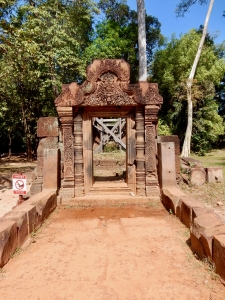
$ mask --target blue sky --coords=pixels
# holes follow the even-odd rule
[[[175,33],[177,37],[188,32],[191,28],[199,28],[199,26],[204,24],[205,19],[208,8],[208,5],[202,5],[196,4],[191,7],[189,12],[186,13],[184,17],[177,18],[175,13],[176,5],[181,1],[177,0],[145,0],[145,3],[147,14],[157,17],[161,25],[161,31],[164,36],[170,38],[173,33]],[[215,44],[222,43],[225,39],[225,19],[222,15],[225,10],[225,0],[215,0],[211,15],[209,22],[208,31],[213,36],[217,35],[218,36],[215,40]],[[127,4],[131,7],[129,8],[136,10],[136,0],[127,0]]]

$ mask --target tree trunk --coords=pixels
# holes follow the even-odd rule
[[[147,81],[147,65],[146,46],[146,29],[145,16],[146,14],[145,9],[145,5],[144,0],[136,0],[137,2],[138,22],[138,43],[139,63],[139,81]]]
[[[199,45],[198,49],[192,68],[188,79],[187,80],[187,91],[188,111],[188,120],[187,125],[184,142],[183,144],[181,156],[184,157],[188,157],[190,153],[191,138],[192,134],[193,113],[192,94],[191,92],[193,81],[198,63],[200,58],[203,46],[207,32],[207,29],[210,16],[214,2],[214,0],[210,0],[210,2],[209,6],[204,25],[204,27],[201,39]]]
[[[11,148],[12,144],[11,131],[9,131],[8,134],[9,143],[8,144],[8,156],[10,160],[11,158],[11,153],[12,155]]]

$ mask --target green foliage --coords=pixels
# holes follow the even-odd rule
[[[161,136],[172,135],[172,132],[170,128],[163,119],[159,118],[158,123],[158,135]]]
[[[0,34],[0,101],[1,105],[0,112],[0,119],[4,120],[0,127],[0,136],[5,138],[5,131],[10,130],[12,136],[18,133],[18,127],[23,128],[23,133],[21,133],[21,142],[24,138],[28,148],[28,152],[35,151],[36,143],[36,121],[41,116],[55,115],[54,99],[59,95],[62,83],[68,83],[74,81],[80,81],[85,76],[86,62],[82,57],[83,50],[90,44],[90,36],[92,31],[93,15],[97,11],[96,6],[91,0],[83,0],[71,2],[63,2],[59,0],[48,0],[46,1],[38,1],[34,3],[18,6],[14,15],[8,14],[5,19],[2,17],[5,25],[1,27]]]
[[[130,64],[131,68],[131,82],[136,84],[138,77],[138,68],[139,64],[138,59],[138,31],[137,12],[129,9],[125,0],[118,1],[116,0],[100,0],[98,4],[99,7],[105,16],[104,20],[96,25],[96,31],[93,36],[93,43],[85,50],[85,58],[90,62],[95,58],[122,58]],[[161,25],[157,19],[151,16],[146,15],[146,30],[147,54],[148,64],[152,61],[153,54],[156,48],[164,42],[164,39],[160,32]]]
[[[200,34],[196,30],[192,30],[187,34],[183,35],[179,40],[173,36],[171,40],[165,48],[156,53],[154,62],[152,65],[152,81],[158,82],[160,93],[164,99],[164,103],[160,112],[160,116],[171,129],[173,134],[178,134],[182,142],[185,133],[187,122],[186,80],[190,72],[197,50],[200,38]],[[218,114],[218,104],[215,100],[215,87],[219,85],[225,73],[225,60],[221,56],[223,46],[217,47],[211,42],[205,44],[202,50],[202,54],[196,72],[196,74],[192,89],[193,107],[193,125],[192,150],[199,152],[208,150],[212,144],[216,142],[221,134],[223,134],[223,120]]]
[[[118,152],[119,150],[119,145],[116,143],[112,141],[108,142],[104,147],[104,152],[108,153],[109,152]]]

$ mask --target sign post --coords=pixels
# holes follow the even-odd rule
[[[26,175],[22,175],[22,173],[20,174],[14,174],[12,175],[13,193],[19,195],[19,199],[17,203],[18,204],[22,203],[23,201],[22,195],[26,195],[27,194],[26,183]]]

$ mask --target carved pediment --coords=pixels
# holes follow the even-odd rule
[[[83,101],[83,93],[79,85],[75,82],[70,83],[72,84],[66,84],[62,85],[62,92],[59,97],[58,96],[55,100],[55,105],[58,106],[75,106],[80,105]]]
[[[87,80],[80,86],[75,82],[62,86],[62,93],[55,101],[55,106],[109,106],[135,106],[139,104],[144,105],[162,105],[162,98],[158,92],[158,85],[153,83],[144,82],[140,82],[137,84],[129,84],[130,66],[123,60],[112,60],[108,59],[106,60],[94,60],[92,64],[87,69]]]

